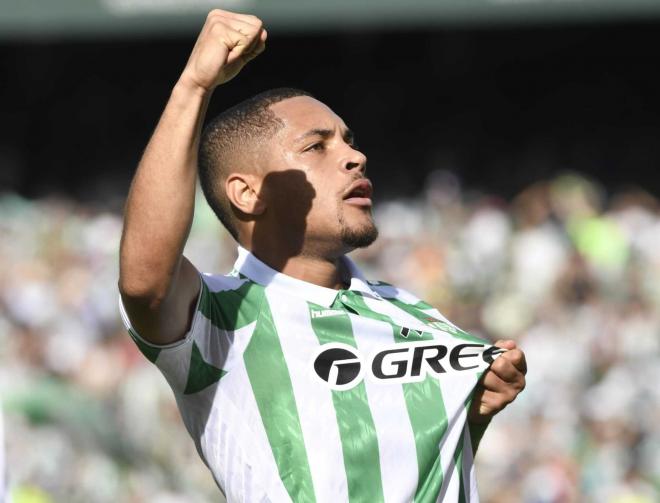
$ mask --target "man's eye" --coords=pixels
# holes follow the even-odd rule
[[[320,142],[318,143],[316,143],[308,147],[305,151],[312,151],[317,150],[315,151],[320,151],[324,150],[325,146],[324,143]]]

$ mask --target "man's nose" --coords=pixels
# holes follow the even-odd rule
[[[363,175],[366,171],[367,161],[367,156],[357,149],[351,148],[351,151],[345,160],[344,164],[344,168],[348,171],[360,171]]]

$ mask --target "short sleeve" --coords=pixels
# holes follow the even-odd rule
[[[142,354],[159,368],[175,391],[184,391],[188,376],[194,340],[204,340],[208,335],[208,329],[205,325],[200,307],[203,301],[209,302],[204,299],[206,289],[201,274],[200,277],[200,290],[195,304],[195,308],[190,328],[183,338],[172,343],[164,345],[155,344],[148,341],[140,335],[133,325],[127,313],[120,294],[119,297],[119,309],[122,321],[126,329]]]
[[[167,345],[156,345],[145,340],[131,324],[120,297],[119,306],[122,319],[129,334],[145,357],[157,366],[164,375],[175,392],[186,395],[195,394],[218,382],[228,371],[238,355],[237,351],[245,342],[256,322],[263,295],[261,287],[244,278],[218,275],[200,274],[201,287],[190,329],[181,340]],[[238,330],[241,334],[240,344],[236,345],[234,338]]]

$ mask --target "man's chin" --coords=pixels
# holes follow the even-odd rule
[[[344,245],[352,249],[359,248],[364,248],[372,244],[378,238],[378,229],[372,222],[371,225],[360,226],[356,228],[346,227],[342,228],[341,238]]]

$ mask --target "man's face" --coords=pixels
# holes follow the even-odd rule
[[[377,238],[377,231],[371,213],[371,184],[365,176],[367,158],[355,146],[352,133],[340,117],[322,103],[310,97],[300,96],[282,101],[271,106],[271,110],[284,122],[284,126],[273,137],[268,148],[267,173],[264,180],[271,176],[300,173],[301,177],[291,176],[291,180],[302,179],[309,183],[307,191],[296,188],[296,184],[279,183],[269,189],[268,204],[277,214],[278,222],[285,228],[289,219],[302,216],[295,213],[308,211],[304,222],[304,241],[307,249],[331,250],[344,253],[358,247],[368,246]],[[296,200],[305,197],[307,201]]]

